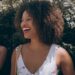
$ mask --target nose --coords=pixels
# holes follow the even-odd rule
[[[21,22],[21,28],[26,27],[26,23],[25,22]]]

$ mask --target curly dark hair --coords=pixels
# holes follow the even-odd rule
[[[20,27],[22,16],[23,12],[26,11],[33,17],[33,21],[37,24],[36,25],[35,27],[38,33],[40,40],[44,43],[49,45],[53,43],[58,43],[61,38],[61,37],[63,33],[64,26],[64,22],[61,10],[60,9],[57,5],[50,3],[50,1],[29,1],[31,2],[26,2],[21,4],[19,10],[17,12],[15,19],[15,25],[18,27]]]

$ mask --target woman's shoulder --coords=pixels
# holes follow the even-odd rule
[[[71,58],[69,53],[67,52],[69,51],[64,48],[58,45],[57,51],[57,55],[58,54],[62,57],[60,58],[66,59],[67,58]]]
[[[69,51],[64,48],[60,46],[58,46],[58,50],[57,50],[60,55],[63,56],[70,56],[68,52]]]
[[[60,45],[56,44],[52,44],[53,46],[54,48],[55,46],[56,52],[57,54],[63,56],[67,54],[68,54],[68,50],[67,50]]]
[[[19,45],[14,49],[12,54],[12,58],[18,57],[20,53],[24,46],[25,49],[28,45],[29,44],[21,44]]]
[[[21,44],[17,46],[16,46],[13,51],[15,51],[15,52],[22,49],[23,47],[27,47],[28,44]]]
[[[58,52],[57,52],[59,54],[61,62],[62,65],[65,65],[66,68],[66,65],[69,65],[70,66],[73,65],[72,59],[69,53],[68,53],[68,51],[64,48],[60,46],[58,49]],[[65,64],[67,64],[65,65]]]
[[[7,48],[4,46],[0,45],[0,53],[4,55],[7,53]]]
[[[8,49],[4,46],[0,45],[0,50],[6,50]]]

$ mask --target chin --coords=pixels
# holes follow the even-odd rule
[[[24,38],[28,39],[32,39],[28,36],[24,35]]]

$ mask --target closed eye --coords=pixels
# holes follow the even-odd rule
[[[25,21],[29,21],[33,19],[29,17],[30,18],[22,19],[21,22]]]
[[[31,19],[32,18],[28,18],[27,20],[26,18],[26,21],[30,21]]]

